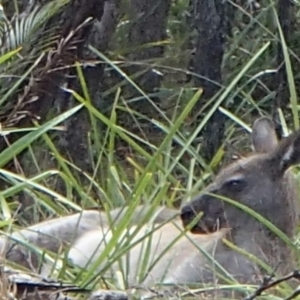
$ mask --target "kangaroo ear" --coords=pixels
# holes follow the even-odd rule
[[[283,139],[278,146],[271,156],[272,165],[276,167],[277,171],[278,171],[282,174],[283,173],[290,167],[295,165],[300,164],[300,129],[289,136]]]
[[[260,153],[266,153],[271,152],[275,150],[278,144],[278,140],[276,135],[275,126],[272,120],[266,117],[263,117],[256,120],[253,125],[252,134],[252,142],[255,152]]]

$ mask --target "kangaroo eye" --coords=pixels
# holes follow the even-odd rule
[[[231,180],[229,181],[225,184],[233,186],[237,186],[241,184],[241,180]]]
[[[236,191],[238,191],[242,190],[245,186],[246,184],[244,180],[240,179],[232,179],[225,182],[224,186],[228,189]]]

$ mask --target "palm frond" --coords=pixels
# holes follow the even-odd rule
[[[34,63],[43,56],[47,58],[47,54],[55,48],[61,37],[59,32],[60,24],[49,26],[49,21],[51,22],[55,16],[62,12],[63,9],[71,0],[52,0],[52,1],[40,7],[35,7],[30,13],[22,13],[14,17],[9,20],[4,11],[0,16],[0,57],[13,50],[21,48],[19,52],[4,63],[0,65],[0,71],[1,75],[0,80],[0,107],[1,115],[5,115],[14,107],[18,97],[18,90],[25,84],[21,84],[19,80],[34,64],[36,69],[41,66]],[[13,89],[14,93],[7,97],[8,93]],[[28,83],[30,78],[24,78]],[[15,88],[15,84],[18,84],[18,89]],[[9,99],[15,99],[11,102]]]
[[[21,15],[12,21],[7,20],[7,18],[3,17],[0,27],[1,29],[0,33],[1,35],[1,52],[13,50],[21,46],[24,48],[24,44],[31,44],[36,38],[43,29],[48,20],[60,12],[64,6],[70,2],[70,0],[55,0],[41,7],[37,7],[30,13],[26,15]],[[43,39],[50,35],[44,36],[43,35]]]

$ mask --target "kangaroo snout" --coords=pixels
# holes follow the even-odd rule
[[[189,225],[191,233],[202,234],[207,234],[215,232],[220,229],[228,227],[227,220],[225,217],[223,203],[221,200],[209,195],[204,194],[196,198],[182,207],[180,217],[181,215],[182,224],[186,229]]]

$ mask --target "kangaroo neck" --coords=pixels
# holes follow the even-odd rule
[[[289,256],[290,252],[287,245],[276,235],[263,225],[258,224],[262,226],[251,226],[251,228],[233,228],[228,235],[228,240],[236,246],[266,263],[271,267],[277,268],[280,261],[283,265]],[[224,247],[230,248],[229,246]]]

